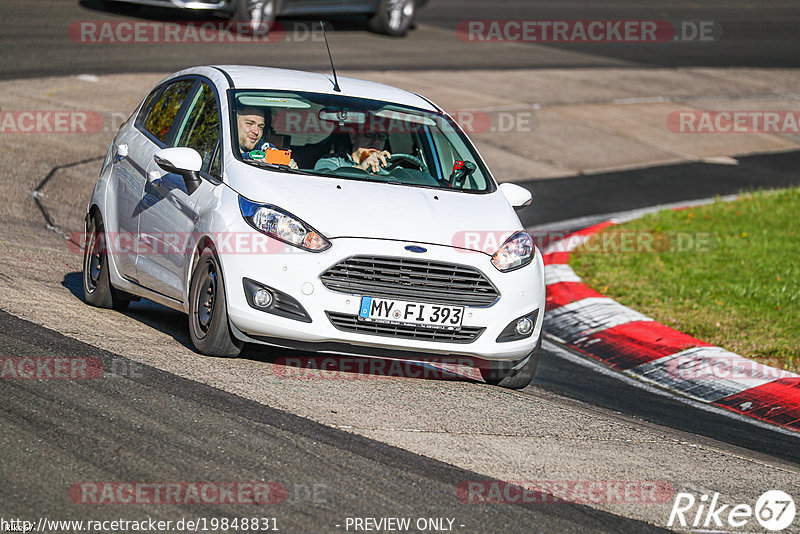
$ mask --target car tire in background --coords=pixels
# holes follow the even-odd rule
[[[510,389],[521,389],[527,387],[534,377],[538,364],[540,356],[542,340],[542,334],[540,334],[536,347],[530,354],[528,359],[524,366],[517,370],[504,368],[481,369],[481,373],[484,380],[487,384],[494,385]]]
[[[84,251],[83,272],[82,278],[83,282],[84,296],[86,302],[96,307],[123,310],[129,305],[132,296],[124,292],[115,289],[110,283],[109,268],[103,221],[99,214],[94,214],[90,219],[88,224]]]
[[[237,32],[245,34],[255,34],[253,33],[266,34],[270,30],[281,7],[281,0],[237,0],[236,9],[231,20],[237,23]]]
[[[138,10],[140,6],[136,4],[114,0],[96,0],[97,4],[105,11],[123,15],[129,15],[134,13]]]
[[[206,355],[222,357],[236,357],[240,353],[243,343],[232,336],[228,321],[225,284],[218,259],[211,248],[206,247],[202,251],[193,270],[189,292],[189,327],[191,340],[198,352]]]
[[[414,22],[417,7],[416,0],[380,0],[377,11],[369,20],[368,26],[371,31],[397,37],[405,35]]]

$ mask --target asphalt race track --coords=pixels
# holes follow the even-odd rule
[[[765,490],[780,489],[800,498],[800,440],[797,435],[689,404],[683,399],[622,379],[547,342],[534,383],[517,393],[466,380],[367,379],[363,380],[280,380],[279,353],[249,347],[238,360],[204,358],[191,351],[185,316],[144,301],[124,313],[94,310],[82,303],[80,256],[65,250],[63,233],[80,230],[80,218],[111,134],[102,132],[91,138],[36,138],[30,147],[18,137],[0,134],[1,184],[7,192],[0,210],[0,240],[9,252],[0,258],[0,357],[81,357],[101,363],[106,373],[98,380],[0,380],[0,480],[0,531],[4,520],[162,520],[264,517],[284,532],[353,532],[352,518],[442,519],[409,531],[500,532],[651,532],[665,530],[674,492],[720,493],[725,502],[754,502]],[[712,1],[486,2],[475,0],[432,0],[419,16],[417,30],[400,41],[368,33],[359,19],[330,18],[332,47],[339,70],[456,72],[531,69],[761,68],[788,72],[800,67],[800,8],[791,0],[757,3],[729,0]],[[184,21],[192,18],[148,7],[127,16],[104,11],[92,0],[4,0],[0,7],[0,82],[32,83],[32,101],[45,108],[58,91],[42,79],[58,76],[167,73],[197,63],[245,63],[311,70],[327,70],[329,61],[319,42],[285,40],[274,45],[86,44],[66,37],[74,21]],[[545,179],[532,175],[516,182],[535,191],[535,204],[519,213],[526,227],[756,189],[800,184],[800,150],[737,156],[737,166],[694,161]],[[453,36],[463,19],[524,19],[641,19],[715,21],[724,31],[719,42],[621,46],[610,43],[472,47]],[[73,488],[84,483],[186,483],[203,481],[269,484],[278,501],[268,505],[171,503],[98,505],[80,502]],[[502,481],[657,481],[671,486],[669,497],[651,502],[645,500],[557,503],[546,489],[537,502],[481,504],[463,502],[464,484],[503,485]],[[308,29],[313,21],[284,19],[286,28]],[[8,111],[18,96],[0,94],[0,110]],[[39,531],[87,531],[49,526]]]
[[[3,512],[21,514],[27,509],[55,517],[69,517],[73,510],[61,503],[64,499],[60,486],[49,484],[49,490],[30,495],[29,488],[41,486],[41,481],[68,478],[78,470],[90,480],[153,480],[166,477],[176,480],[205,480],[212,473],[215,480],[248,480],[277,482],[285,487],[285,500],[276,512],[279,530],[294,532],[326,531],[347,517],[362,516],[367,504],[373,517],[411,516],[457,518],[470,531],[514,530],[519,524],[533,524],[545,531],[581,532],[588,523],[616,532],[656,532],[660,529],[580,505],[490,506],[477,514],[453,497],[456,488],[463,480],[490,481],[451,466],[306,420],[148,367],[138,367],[136,377],[112,375],[99,386],[75,387],[76,382],[64,381],[44,395],[39,385],[30,383],[4,391],[3,480],[2,497],[9,507]],[[62,357],[78,354],[101,359],[107,368],[129,369],[130,362],[2,313],[0,337],[4,353],[18,353],[18,332],[26,331],[26,352],[39,356]],[[224,507],[190,506],[159,510],[131,509],[129,519],[145,516],[171,520],[179,516],[225,516],[233,511]],[[118,511],[95,506],[91,513],[94,520],[116,519]],[[39,440],[42,432],[49,434],[48,442],[31,451],[28,445]]]

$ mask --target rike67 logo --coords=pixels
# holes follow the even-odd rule
[[[754,518],[760,526],[768,531],[781,531],[792,525],[796,514],[796,506],[792,497],[785,492],[778,490],[771,490],[762,494],[753,505],[744,503],[738,504],[722,504],[719,499],[719,492],[710,497],[706,493],[698,497],[690,493],[682,492],[676,494],[667,525],[670,528],[680,527],[692,529],[715,530],[723,527],[740,529],[747,527],[749,531],[757,527],[751,523]]]

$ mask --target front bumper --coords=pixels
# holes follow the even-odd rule
[[[226,285],[229,317],[234,334],[245,341],[342,354],[387,356],[401,350],[398,357],[421,359],[449,356],[466,356],[489,361],[516,361],[526,356],[534,349],[542,328],[545,298],[543,266],[540,254],[527,267],[506,273],[497,272],[486,254],[459,250],[451,247],[426,244],[427,252],[422,254],[406,251],[405,246],[419,243],[359,238],[332,239],[333,246],[322,253],[311,253],[288,246],[269,246],[267,250],[280,249],[276,252],[252,254],[218,252]],[[319,275],[345,258],[364,254],[415,259],[427,259],[474,267],[483,273],[501,294],[490,307],[465,307],[462,329],[483,329],[475,340],[465,342],[434,341],[352,332],[334,326],[331,316],[358,316],[362,295],[331,291],[323,285]],[[253,280],[291,296],[301,305],[311,319],[310,323],[264,312],[251,307],[245,294],[243,279]],[[532,334],[523,340],[498,343],[497,338],[510,322],[539,309]]]

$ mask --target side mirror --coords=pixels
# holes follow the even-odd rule
[[[518,210],[531,204],[533,199],[532,193],[528,190],[522,187],[512,183],[502,183],[498,185],[500,190],[514,209]]]
[[[201,179],[199,172],[202,166],[202,158],[196,150],[188,147],[173,147],[159,150],[154,156],[155,163],[162,169],[167,172],[177,174],[183,177],[188,194],[191,195],[201,185]]]

